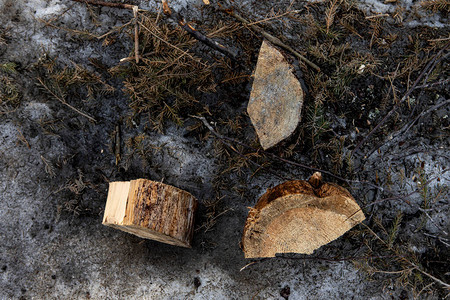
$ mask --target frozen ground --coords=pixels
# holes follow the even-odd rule
[[[0,299],[41,299],[46,298],[119,299],[280,299],[289,286],[291,299],[406,299],[413,296],[407,288],[367,280],[367,274],[359,270],[349,261],[299,260],[278,258],[259,262],[240,271],[249,261],[244,259],[239,243],[248,208],[265,189],[282,182],[266,175],[248,183],[250,198],[243,202],[230,192],[223,200],[223,209],[232,208],[219,219],[211,232],[196,232],[192,249],[183,249],[143,239],[100,225],[109,180],[127,180],[142,177],[163,181],[187,190],[203,202],[213,198],[212,180],[217,169],[212,142],[201,143],[189,137],[185,129],[172,127],[163,134],[151,134],[149,147],[159,148],[146,166],[141,161],[132,161],[119,171],[115,166],[115,159],[110,149],[111,133],[129,105],[124,95],[107,96],[97,100],[91,109],[99,121],[97,125],[81,121],[78,115],[67,114],[67,108],[50,101],[34,87],[34,79],[27,69],[45,52],[63,62],[88,65],[87,58],[95,58],[110,67],[129,54],[131,46],[129,41],[118,41],[113,47],[103,47],[100,42],[75,39],[70,33],[44,26],[39,17],[48,20],[62,13],[63,22],[101,33],[129,21],[131,12],[106,8],[98,9],[100,27],[93,26],[89,20],[89,11],[82,4],[56,0],[0,0],[0,29],[9,29],[8,46],[0,45],[0,62],[14,62],[25,76],[13,75],[22,88],[23,100],[15,112],[0,115]],[[446,184],[444,168],[448,166],[448,141],[430,145],[426,140],[424,144],[416,146],[429,178],[439,177],[441,181],[430,184]],[[399,1],[399,5],[405,8],[404,17],[406,23],[413,26],[419,24],[441,27],[448,23],[446,18],[437,14],[430,16],[412,16],[417,2]],[[425,226],[431,235],[440,235],[443,227],[448,229],[448,199],[442,199],[432,222],[427,220]],[[352,245],[352,237],[345,237],[345,241],[339,240],[318,251],[317,256],[325,257],[337,249],[344,253],[354,252],[358,245]],[[379,1],[362,1],[361,5],[369,14],[393,12],[396,6]],[[173,1],[173,7],[193,11],[187,16],[195,20],[204,1]],[[63,127],[58,135],[46,134],[41,125],[43,120],[56,123],[62,119]],[[269,4],[246,0],[241,7],[255,16]],[[407,194],[417,185],[410,174],[393,181],[404,185]],[[397,208],[409,214],[417,214],[417,209],[397,202],[385,215],[394,214]],[[374,152],[368,163],[375,169],[388,158]],[[381,149],[394,155],[404,155],[400,146],[388,144]],[[426,249],[419,237],[411,246],[418,253],[424,253]],[[141,1],[140,7],[158,9],[154,2]],[[414,158],[406,156],[404,165],[414,169]],[[415,236],[415,222],[405,232]],[[443,107],[442,118],[448,118],[448,108]],[[435,150],[432,155],[419,150]],[[299,178],[310,175],[298,173]],[[417,196],[412,201],[421,201]]]

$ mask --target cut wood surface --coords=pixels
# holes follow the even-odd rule
[[[354,226],[363,221],[365,217],[359,206],[347,190],[335,184],[322,182],[321,174],[317,172],[307,181],[298,180],[286,182],[268,190],[257,202],[255,206],[250,210],[245,226],[241,245],[247,258],[275,257],[276,253],[297,253],[312,254],[314,250],[336,239]]]
[[[139,179],[126,182],[110,182],[108,196],[103,219],[103,224],[109,226],[134,234],[140,237],[154,240],[178,246],[189,247],[192,239],[194,226],[194,214],[198,204],[196,198],[187,192],[169,185],[144,179]]]
[[[282,53],[279,51],[267,41],[263,41],[258,57],[251,94],[247,109],[250,118],[259,138],[261,145],[265,150],[274,146],[291,135],[297,127],[300,120],[304,94],[300,83],[292,72],[290,64],[286,60]]]

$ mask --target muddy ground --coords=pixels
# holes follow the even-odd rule
[[[444,298],[449,291],[449,170],[448,5],[430,2],[390,1],[362,1],[359,6],[347,1],[312,2],[266,1],[224,2],[180,1],[170,4],[196,27],[237,54],[235,61],[191,38],[172,21],[159,12],[159,2],[132,2],[154,13],[139,12],[141,62],[122,58],[133,57],[134,33],[131,10],[86,5],[69,1],[22,1],[0,0],[0,261],[0,299],[59,298],[110,299],[383,299]],[[346,186],[366,213],[366,222],[311,255],[287,255],[265,260],[245,260],[239,244],[248,209],[267,189],[289,179],[307,179],[315,169],[326,171],[325,180]],[[246,111],[261,37],[222,11],[229,7],[252,21],[265,20],[258,25],[301,52],[322,69],[318,72],[284,52],[307,90],[301,124],[292,137],[268,151],[283,160],[262,152]],[[200,202],[192,249],[183,249],[143,239],[101,225],[109,181],[146,178],[171,184],[191,192]],[[218,132],[235,140],[219,140],[194,115],[205,117]],[[154,73],[173,78],[164,82]],[[251,146],[242,147],[236,140]]]

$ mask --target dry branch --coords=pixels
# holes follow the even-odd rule
[[[448,290],[450,290],[450,284],[447,283],[439,279],[425,271],[419,266],[406,258],[404,256],[398,255],[396,251],[391,247],[378,235],[368,226],[366,224],[362,223],[363,226],[378,240],[389,249],[393,251],[397,255],[398,259],[410,265],[415,269],[441,285]]]
[[[180,13],[174,11],[168,6],[167,1],[163,0],[163,10],[166,16],[167,16],[178,24],[181,28],[187,32],[193,37],[199,41],[212,48],[218,51],[232,59],[235,60],[237,59],[237,55],[228,49],[224,46],[213,40],[207,37],[200,32],[196,30],[193,26],[187,23],[184,18]]]
[[[128,9],[133,10],[134,6],[135,5],[120,3],[114,3],[101,1],[89,0],[71,0],[73,1],[88,4],[98,6],[102,6],[106,7],[117,8]]]

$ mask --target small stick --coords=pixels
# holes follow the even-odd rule
[[[404,257],[397,255],[400,259],[414,267],[416,270],[427,276],[433,280],[444,286],[446,289],[450,289],[450,284],[447,283],[426,272],[420,268],[420,267]],[[390,246],[373,231],[370,227],[363,223],[360,223],[364,226],[382,243],[396,254],[397,254]]]
[[[290,52],[294,55],[299,59],[305,62],[305,63],[319,72],[321,71],[319,67],[315,64],[299,53],[289,46],[285,44],[279,39],[275,37],[268,33],[258,26],[251,23],[241,16],[235,12],[231,10],[225,10],[226,14],[227,13],[241,22],[246,25],[250,26],[251,28],[259,33],[269,41],[274,44]]]
[[[444,38],[432,39],[428,40],[428,42],[437,42],[450,40],[450,37],[446,37],[448,38]]]
[[[156,38],[161,41],[165,43],[169,46],[174,48],[191,58],[192,60],[205,66],[206,67],[208,66],[206,65],[200,61],[198,61],[191,55],[189,53],[170,43],[157,35],[142,23],[140,21],[139,23],[140,25],[151,34]]]
[[[170,18],[177,22],[178,25],[196,39],[210,47],[224,54],[234,60],[236,60],[236,54],[232,52],[222,45],[217,42],[212,40],[204,35],[198,31],[192,26],[188,24],[180,14],[176,12],[172,12],[168,6],[167,1],[163,0],[163,9],[165,14]],[[100,6],[104,6],[108,7],[128,9],[133,10],[134,16],[136,20],[136,12],[139,11],[138,7],[134,5],[128,4],[116,3],[112,3],[100,1],[88,0],[71,0],[77,2]],[[137,19],[135,22],[135,54],[136,62],[139,62],[138,50],[137,27]]]
[[[445,105],[450,104],[450,100],[446,100],[433,106],[429,109],[426,111],[424,111],[417,116],[409,125],[406,125],[404,128],[407,126],[408,126],[407,128],[401,131],[402,134],[406,133],[414,124],[416,122],[422,117],[439,108]]]
[[[135,48],[135,57],[136,63],[139,63],[139,49],[138,28],[138,10],[139,10],[138,6],[133,6],[134,24],[135,30],[134,30]]]
[[[134,5],[121,3],[113,3],[101,1],[89,0],[71,0],[74,1],[98,6],[102,6],[116,8],[128,9],[132,10],[134,9]]]
[[[19,139],[30,149],[31,149],[31,147],[27,140],[26,139],[23,134],[20,130],[20,129],[17,128],[17,132],[18,131],[20,135]]]
[[[418,86],[416,86],[416,89],[430,88],[433,87],[442,85],[442,86],[446,84],[450,81],[450,79],[444,79],[446,80],[439,81],[432,83],[422,85]]]
[[[284,13],[271,17],[261,20],[253,22],[252,22],[246,25],[255,25],[260,23],[267,22],[272,20],[277,19],[290,14],[293,13],[298,13],[301,11],[299,10],[295,10],[291,11],[287,11]]]
[[[366,16],[365,19],[371,19],[381,17],[389,17],[389,14],[375,14],[377,15]]]
[[[412,266],[416,268],[416,270],[417,270],[423,274],[427,276],[431,279],[435,281],[443,286],[448,290],[450,290],[450,284],[447,283],[426,272],[423,270],[418,266],[412,262],[408,261]]]
[[[340,262],[344,261],[361,260],[378,259],[393,258],[398,257],[397,255],[375,256],[359,256],[341,257],[343,258],[335,257],[336,258],[328,257],[307,256],[297,257],[277,256],[275,258],[294,260],[314,260],[332,262]],[[270,260],[269,258],[263,258],[249,263],[240,269],[241,272],[251,265],[259,263]]]
[[[116,166],[117,166],[121,159],[121,144],[120,135],[121,137],[120,128],[120,123],[117,123],[115,128],[114,143],[114,149],[116,161]]]

